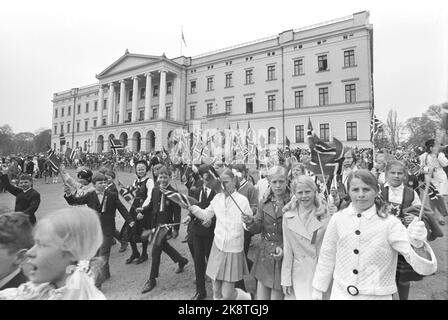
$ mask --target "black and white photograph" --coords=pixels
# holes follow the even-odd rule
[[[169,312],[179,318],[247,315],[264,319],[297,300],[448,300],[448,2],[435,0],[421,2],[356,0],[304,2],[288,0],[168,1],[118,0],[36,1],[4,2],[0,11],[0,300],[177,300]],[[291,300],[270,310],[268,301]]]

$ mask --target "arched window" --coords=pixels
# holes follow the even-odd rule
[[[274,127],[270,127],[268,130],[268,144],[276,144],[276,128]]]

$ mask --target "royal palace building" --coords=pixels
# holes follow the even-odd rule
[[[369,11],[363,11],[346,17],[298,29],[284,31],[274,36],[192,57],[183,56],[171,59],[167,57],[129,53],[127,49],[125,54],[96,76],[95,84],[55,93],[53,97],[52,146],[58,151],[76,147],[86,152],[105,152],[110,150],[109,138],[119,139],[132,151],[145,151],[160,150],[167,145],[172,129],[181,128],[189,130],[198,125],[204,130],[208,128],[219,129],[236,128],[245,129],[248,125],[256,131],[266,132],[268,143],[282,145],[287,137],[292,146],[306,147],[307,143],[307,125],[310,118],[315,133],[325,141],[331,141],[334,136],[346,145],[362,147],[370,146],[370,121],[373,111],[373,29],[369,21]],[[62,135],[66,142],[65,146],[60,144]]]

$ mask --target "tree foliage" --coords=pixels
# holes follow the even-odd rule
[[[31,132],[22,132],[15,134],[12,129],[10,125],[6,124],[0,127],[0,155],[19,154],[17,153],[26,154],[30,154],[44,152],[46,151],[48,145],[50,145],[51,139],[51,129],[39,129],[35,134]]]

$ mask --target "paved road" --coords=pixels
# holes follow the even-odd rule
[[[144,283],[148,279],[151,262],[151,258],[142,264],[138,265],[134,264],[126,265],[125,260],[129,257],[131,252],[130,248],[123,253],[118,253],[119,244],[113,246],[110,261],[112,277],[104,283],[102,289],[108,299],[133,300],[145,300],[149,299],[160,300],[170,299],[177,300],[188,299],[194,295],[195,291],[193,262],[186,244],[180,242],[185,236],[186,228],[181,226],[179,238],[170,240],[170,244],[176,248],[182,255],[188,258],[189,262],[183,273],[179,274],[174,273],[177,267],[166,255],[162,253],[160,272],[156,289],[143,295],[139,293]],[[412,284],[410,299],[448,300],[448,244],[446,236],[430,243],[437,255],[439,269],[435,275],[426,277],[421,281]],[[44,184],[42,179],[35,183],[35,188],[40,192],[42,201],[37,214],[38,219],[50,211],[67,205],[64,200],[62,183],[54,184]],[[14,209],[14,197],[3,192],[0,196],[0,209]],[[128,173],[118,173],[118,178],[124,183],[130,183],[134,176]],[[250,277],[246,277],[246,284],[249,291],[255,292],[255,281]],[[253,245],[248,255],[253,258],[259,237],[254,237]],[[185,191],[184,186],[178,181],[174,181],[173,186],[181,191]],[[210,299],[212,294],[210,281],[207,281],[207,290]],[[123,220],[118,213],[117,226],[122,226]],[[448,226],[442,228],[447,236],[448,233]],[[187,214],[182,210],[182,218]],[[147,253],[151,253],[150,247]]]

